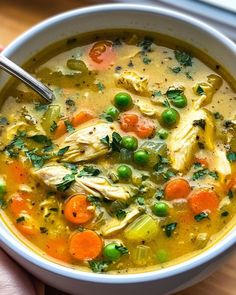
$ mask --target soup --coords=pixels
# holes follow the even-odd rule
[[[137,272],[165,267],[180,259],[185,259],[202,251],[231,226],[236,209],[235,193],[236,185],[236,96],[229,78],[221,67],[208,58],[209,65],[204,62],[204,55],[186,45],[162,36],[139,32],[127,32],[111,31],[85,35],[60,42],[44,50],[28,62],[25,68],[53,90],[55,98],[52,104],[47,104],[38,95],[21,83],[11,82],[1,94],[3,104],[0,111],[1,140],[0,164],[0,203],[5,220],[19,236],[24,236],[29,246],[34,245],[42,255],[71,267],[98,272],[118,273]]]

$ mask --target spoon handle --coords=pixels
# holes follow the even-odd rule
[[[10,74],[16,77],[26,84],[34,90],[48,101],[50,102],[54,99],[54,95],[52,91],[47,87],[29,74],[24,70],[20,67],[7,58],[0,54],[0,68],[1,68]]]

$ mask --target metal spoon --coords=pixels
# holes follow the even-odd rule
[[[49,102],[50,102],[54,99],[54,95],[52,91],[46,86],[33,77],[28,73],[20,67],[4,56],[0,54],[0,68],[1,68],[10,74],[16,77],[26,84],[34,90]]]

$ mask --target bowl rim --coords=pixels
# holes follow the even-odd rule
[[[236,229],[234,228],[229,232],[218,242],[213,245],[208,249],[200,254],[178,264],[165,268],[142,273],[128,274],[100,274],[87,272],[63,266],[48,260],[42,256],[31,250],[13,235],[5,225],[2,229],[0,225],[0,241],[12,252],[38,267],[54,274],[72,279],[104,284],[126,284],[146,282],[159,280],[181,274],[204,264],[215,258],[236,244]],[[10,56],[20,47],[24,45],[32,36],[46,30],[48,26],[55,25],[69,18],[76,16],[88,15],[94,13],[121,11],[128,11],[144,12],[161,15],[189,23],[204,32],[210,35],[219,42],[224,44],[232,53],[236,55],[236,44],[221,33],[205,23],[187,15],[172,10],[149,5],[127,4],[104,4],[100,5],[93,5],[88,7],[71,10],[57,15],[47,19],[34,26],[21,35],[8,45],[2,52],[3,55]]]

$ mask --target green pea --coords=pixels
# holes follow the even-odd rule
[[[123,92],[119,92],[121,93],[117,93],[114,98],[114,103],[117,108],[122,109],[126,109],[130,107],[133,103],[132,98],[129,93]]]
[[[169,126],[173,126],[175,124],[179,121],[179,117],[180,117],[178,112],[174,109],[173,108],[169,108],[164,111],[163,111],[161,115],[161,119],[163,123]]]
[[[125,179],[130,178],[132,174],[132,170],[129,166],[125,165],[120,165],[117,169],[117,173],[119,178],[121,178]]]
[[[169,208],[167,204],[163,202],[159,202],[155,203],[155,204],[153,208],[153,212],[156,216],[163,217],[167,216],[168,214]]]
[[[187,99],[185,95],[178,95],[178,96],[171,100],[171,104],[174,106],[178,108],[183,108],[187,106]]]
[[[106,260],[114,261],[118,260],[121,256],[121,252],[117,249],[117,245],[114,243],[109,243],[111,244],[106,245],[103,250],[103,254],[104,258],[108,259]]]
[[[159,249],[157,252],[156,256],[158,261],[161,263],[163,263],[167,261],[168,261],[168,253],[167,251],[163,249]]]
[[[119,110],[115,107],[114,106],[110,106],[106,111],[106,114],[112,118],[112,119],[116,120],[118,118],[119,114]]]
[[[128,150],[133,151],[137,149],[138,145],[138,141],[136,137],[132,136],[124,136],[122,139],[121,143],[123,147],[127,149]]]
[[[147,151],[145,150],[139,150],[135,152],[134,155],[134,159],[135,163],[142,165],[144,165],[148,163],[149,159],[149,155]]]
[[[166,140],[169,134],[168,131],[164,129],[160,129],[157,134],[158,134],[159,138],[164,140],[165,138]]]

